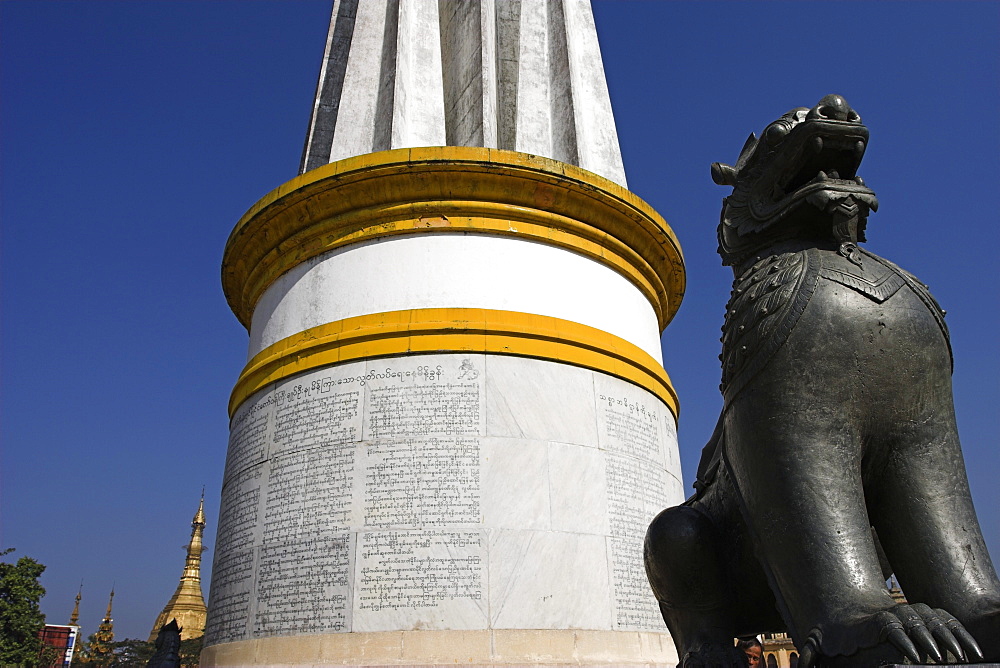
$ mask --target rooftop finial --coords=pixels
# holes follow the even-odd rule
[[[69,622],[69,626],[77,626],[79,617],[79,607],[82,596],[82,586],[83,582],[81,580],[80,588],[75,598],[75,603]]]

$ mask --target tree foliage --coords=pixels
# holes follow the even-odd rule
[[[112,643],[110,656],[95,656],[90,646],[95,639],[95,634],[91,634],[87,642],[78,642],[71,666],[85,666],[89,668],[105,667],[126,668],[144,668],[155,651],[155,646],[147,641],[138,639],[126,639]]]
[[[147,641],[135,639],[127,639],[113,643],[113,660],[110,666],[134,668],[144,668],[155,651],[155,646]]]
[[[0,664],[33,665],[38,659],[43,646],[38,634],[44,625],[45,618],[39,607],[39,602],[45,591],[38,581],[39,576],[44,572],[45,566],[28,557],[20,557],[15,564],[0,561]],[[12,552],[12,548],[0,553],[2,557]]]
[[[179,656],[181,665],[186,667],[190,666],[195,667],[199,666],[200,656],[203,646],[203,636],[180,641]]]
[[[144,668],[154,654],[156,649],[154,644],[144,640],[134,639],[126,639],[114,643],[112,647],[112,656],[106,660],[95,657],[88,650],[88,643],[82,643],[78,644],[72,665],[89,667],[106,666],[110,668]],[[181,641],[178,654],[181,666],[188,667],[198,667],[203,641],[201,637]],[[91,641],[95,636],[91,635]]]

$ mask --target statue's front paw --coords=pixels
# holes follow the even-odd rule
[[[945,662],[945,651],[959,662],[983,661],[983,654],[974,638],[955,617],[946,611],[932,608],[922,603],[908,604],[903,603],[875,614],[862,632],[857,652],[849,656],[828,657],[821,661],[823,645],[822,632],[816,628],[811,632],[801,649],[799,665],[803,668],[815,668],[822,665],[877,665],[885,661],[884,651],[892,647],[913,664],[926,663],[928,658],[937,663]]]
[[[682,658],[679,668],[747,668],[748,664],[745,654],[731,645],[703,644],[695,650],[687,652]]]

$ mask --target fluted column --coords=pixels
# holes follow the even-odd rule
[[[584,168],[625,186],[626,181],[591,9],[588,0],[438,0],[388,0],[381,2],[336,0],[301,168],[301,172],[344,158],[387,149],[443,145],[500,148],[549,157]]]

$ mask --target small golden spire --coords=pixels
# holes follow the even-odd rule
[[[69,622],[69,626],[77,626],[79,617],[79,607],[82,596],[82,580],[81,583],[80,588],[75,598],[75,603]]]
[[[113,649],[114,637],[112,613],[112,608],[113,598],[115,594],[113,586],[112,588],[106,614],[93,638],[94,638],[90,645],[90,651],[92,658],[92,662],[99,666],[108,666],[113,658]]]
[[[149,642],[154,642],[162,626],[175,619],[182,628],[181,635],[182,640],[200,637],[204,632],[207,611],[201,587],[200,570],[201,559],[204,548],[202,538],[206,522],[204,510],[204,487],[198,509],[191,522],[192,530],[190,542],[185,546],[187,553],[184,570],[176,590],[156,620],[149,636]]]
[[[199,525],[203,528],[206,524],[204,510],[204,486],[202,490],[201,497],[199,507],[192,521],[192,526]]]

